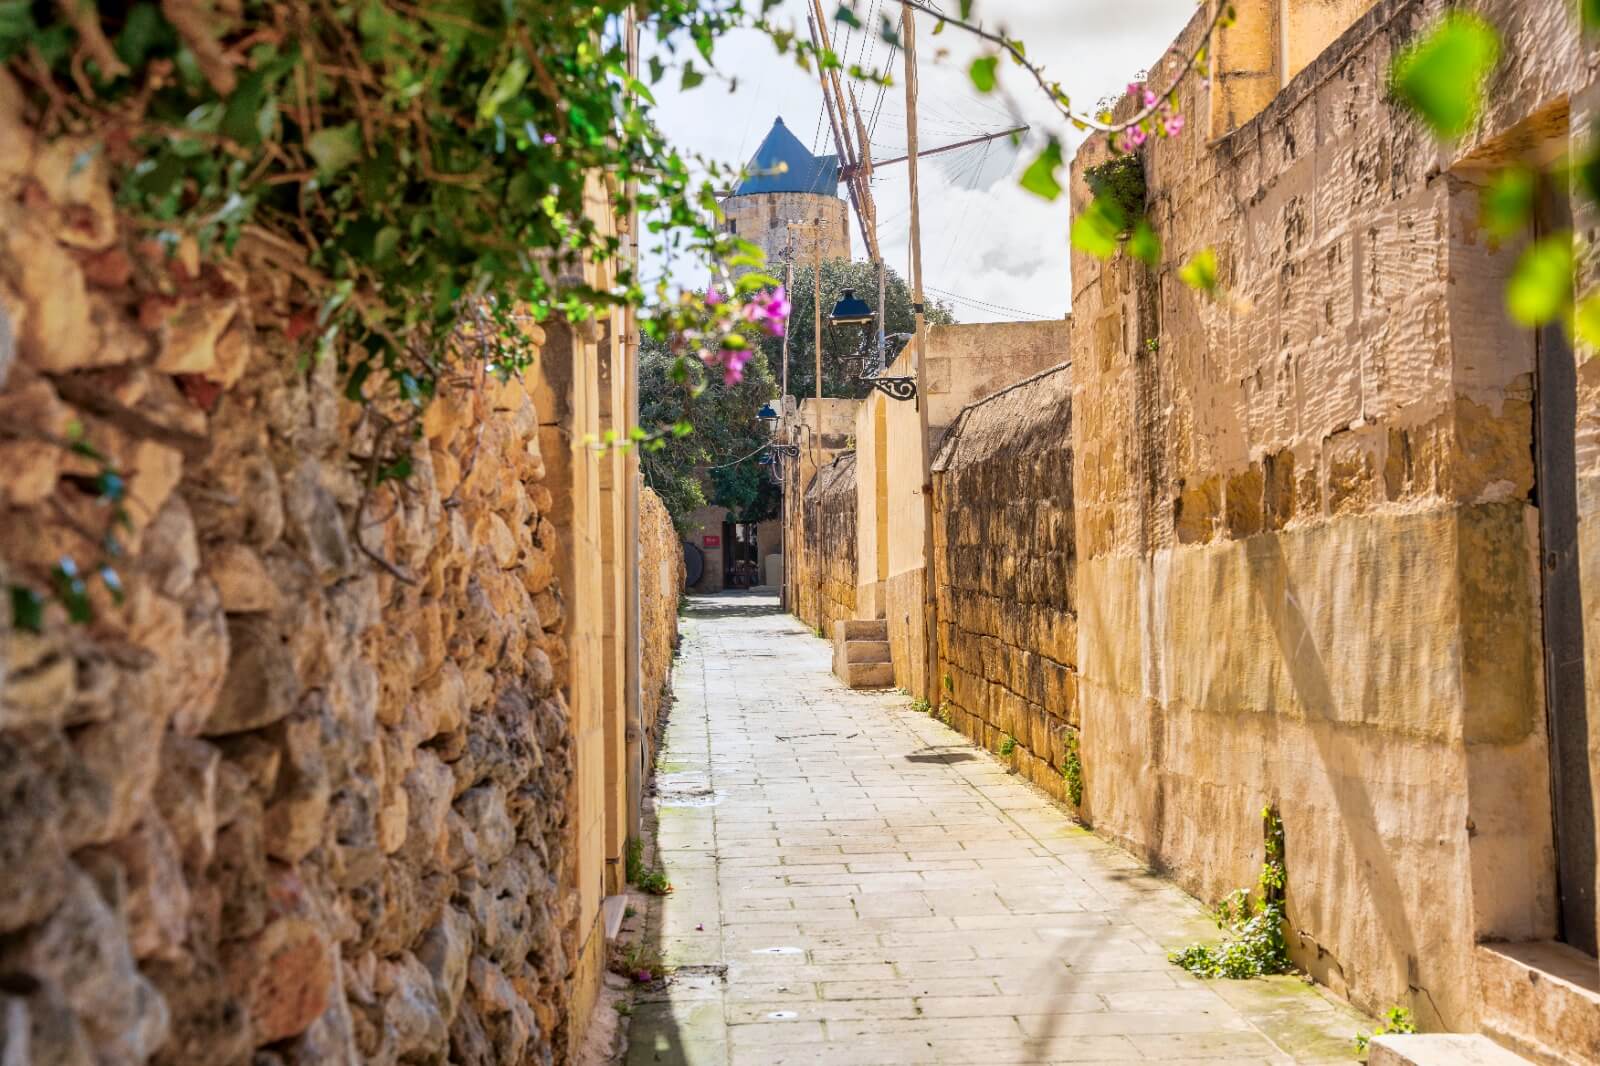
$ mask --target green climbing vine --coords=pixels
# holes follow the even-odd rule
[[[1240,888],[1224,897],[1213,910],[1213,917],[1225,938],[1218,945],[1196,944],[1168,956],[1171,961],[1199,977],[1241,979],[1289,972],[1292,968],[1284,932],[1286,880],[1283,825],[1276,808],[1269,805],[1262,810],[1266,855],[1258,880],[1259,898],[1252,898],[1250,889]]]

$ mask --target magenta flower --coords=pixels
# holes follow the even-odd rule
[[[1128,139],[1133,147],[1138,147],[1143,145],[1147,139],[1148,135],[1142,127],[1135,127],[1128,131]]]
[[[769,320],[775,320],[781,323],[786,321],[792,310],[791,302],[788,300],[784,286],[780,286],[768,295],[767,304]],[[781,328],[778,335],[782,335]]]
[[[717,287],[714,285],[708,288],[705,301],[708,306],[717,306],[724,302],[724,298]]]
[[[724,383],[729,386],[737,384],[742,380],[744,366],[754,354],[749,350],[728,350],[724,349],[720,354],[724,375]]]
[[[758,325],[774,336],[784,336],[785,324],[792,308],[781,285],[775,290],[758,294],[753,300],[745,305],[742,311],[743,317],[750,323]]]
[[[1159,98],[1153,90],[1147,88],[1143,90],[1142,100],[1145,107],[1151,107],[1155,105]]]
[[[1173,114],[1166,118],[1164,127],[1167,135],[1170,137],[1175,137],[1181,133],[1185,124],[1185,117],[1181,114]]]
[[[1137,97],[1144,91],[1144,87],[1142,83],[1138,82],[1130,82],[1127,87],[1128,94]]]
[[[542,142],[546,145],[553,145],[557,143],[557,139],[555,135],[546,132],[542,137]]]

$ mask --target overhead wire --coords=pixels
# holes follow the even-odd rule
[[[957,294],[924,282],[924,289],[935,294],[942,299],[949,300],[993,313],[1006,313],[1045,321],[1054,320],[1060,317],[1007,306]]]

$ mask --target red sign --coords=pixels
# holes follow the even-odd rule
[[[719,535],[712,535],[708,534],[703,536],[702,542],[704,547],[709,548],[719,548],[721,544],[721,539]]]

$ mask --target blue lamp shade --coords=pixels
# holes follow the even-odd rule
[[[769,422],[778,420],[779,414],[769,401],[760,410],[757,416],[758,420],[765,422]]]
[[[829,323],[834,326],[871,323],[876,318],[872,309],[867,303],[856,296],[854,289],[846,289],[840,299],[829,314]]]

